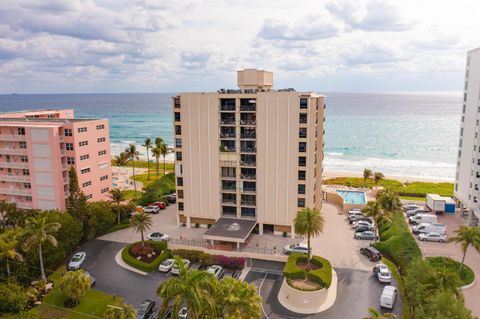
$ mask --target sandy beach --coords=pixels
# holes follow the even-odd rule
[[[398,176],[386,175],[385,178],[388,179],[392,179],[397,180],[403,183],[408,182],[431,182],[435,183],[444,182],[448,182],[452,183],[455,181],[452,179],[426,178],[422,177],[408,176]],[[322,176],[324,180],[325,179],[337,177],[358,177],[363,178],[363,173],[346,172],[334,171],[324,171]]]

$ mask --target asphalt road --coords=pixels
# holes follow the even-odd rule
[[[264,313],[263,318],[271,319],[282,318],[293,318],[350,319],[359,319],[367,316],[369,307],[379,309],[379,300],[384,285],[378,282],[375,276],[370,272],[358,270],[342,269],[336,269],[339,280],[338,284],[337,297],[335,304],[329,309],[319,314],[309,315],[301,315],[290,311],[284,308],[279,302],[277,296],[283,279],[282,275],[252,271],[246,276],[246,281],[254,283],[259,289],[260,293],[264,299],[263,308]],[[400,300],[398,296],[393,311],[400,319],[401,305]],[[393,285],[397,285],[394,281]]]

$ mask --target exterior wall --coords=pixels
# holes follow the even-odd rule
[[[273,73],[267,71],[252,69],[246,69],[244,70],[237,71],[237,83],[240,88],[245,89],[250,89],[263,88],[268,89],[272,87],[273,83]]]
[[[0,118],[46,118],[44,119],[53,118],[74,119],[74,109],[60,109],[58,110],[34,110],[30,111],[10,112],[0,113]]]
[[[465,86],[459,146],[454,196],[458,200],[471,211],[479,210],[480,196],[480,174],[478,178],[477,176],[480,172],[479,155],[480,148],[479,133],[480,129],[479,122],[480,118],[479,114],[480,78],[480,48],[468,52],[465,79]],[[472,214],[469,219],[470,223],[473,223]]]

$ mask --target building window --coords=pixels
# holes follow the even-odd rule
[[[174,112],[174,118],[176,122],[177,120],[177,122],[181,120],[181,117],[180,112]]]
[[[92,194],[88,194],[87,196],[86,194],[86,198],[87,200],[92,198]]]
[[[178,210],[180,211],[184,211],[184,203],[182,202],[178,202]]]
[[[109,190],[108,186],[107,188],[103,188],[101,191],[102,194],[108,192]]]
[[[31,202],[32,200],[32,196],[25,196],[25,201]]]
[[[306,138],[307,136],[307,128],[300,128],[299,131],[299,137],[302,138]]]
[[[64,129],[64,136],[70,136],[74,135],[72,133],[72,129]]]
[[[87,182],[82,183],[82,187],[87,187],[92,185],[92,182],[91,181],[87,181]]]
[[[90,172],[90,168],[84,168],[86,169],[81,169],[81,174],[89,173]]]
[[[306,166],[306,157],[302,156],[301,155],[298,159],[298,165],[301,166]]]
[[[183,186],[183,178],[181,177],[177,177],[177,186]]]
[[[29,169],[23,169],[23,175],[25,176],[29,176],[30,174]]]
[[[98,155],[101,156],[107,154],[107,151],[106,150],[102,150],[98,152]]]
[[[182,130],[180,125],[175,125],[175,134],[178,135],[182,134]]]
[[[304,124],[308,123],[307,122],[307,113],[300,113],[299,116],[299,123]]]
[[[25,128],[21,127],[23,128],[18,128],[18,135],[25,135]]]
[[[73,151],[74,147],[73,148],[73,143],[66,143],[66,150]]]
[[[177,197],[180,198],[184,199],[182,198],[184,198],[184,194],[183,190],[178,190],[177,195],[178,193]]]
[[[88,145],[88,141],[81,141],[80,143],[79,141],[79,146],[82,147],[83,146],[87,146]]]
[[[21,156],[21,162],[28,162],[28,156]]]
[[[99,143],[107,141],[106,140],[106,138],[104,137],[100,137],[102,138],[98,138],[97,141]]]
[[[31,183],[24,183],[24,188],[29,189],[31,189]]]
[[[302,170],[298,171],[298,179],[301,180],[305,180],[306,178],[306,172]]]
[[[299,142],[299,152],[306,152],[307,143],[305,142]]]
[[[300,98],[300,109],[307,109],[308,107],[308,99],[306,98]]]
[[[305,207],[305,199],[303,198],[298,198],[297,202],[297,206],[300,207]]]
[[[103,181],[108,179],[108,175],[105,175],[100,177],[100,181]]]
[[[87,132],[87,127],[80,127],[82,128],[78,128],[78,132],[80,133],[83,132]]]
[[[176,138],[175,141],[175,147],[177,148],[181,148],[182,146],[182,139],[180,138]]]
[[[67,164],[75,164],[75,160],[74,157],[67,157]]]
[[[298,184],[298,194],[305,194],[305,185],[303,184]]]
[[[20,141],[19,144],[19,148],[22,149],[26,149],[27,147],[27,145],[25,141]]]
[[[97,125],[96,128],[97,130],[101,130],[105,128],[105,125],[101,124],[103,125]]]
[[[89,154],[85,154],[87,155],[82,155],[80,156],[80,160],[84,160],[89,159]]]
[[[176,152],[176,160],[178,161],[182,161],[182,152]]]

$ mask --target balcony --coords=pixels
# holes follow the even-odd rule
[[[246,126],[250,125],[251,126],[255,126],[256,124],[256,120],[254,119],[244,119],[240,120],[240,125]]]
[[[242,200],[241,203],[242,206],[249,206],[254,207],[256,206],[256,202],[255,201],[247,200]]]
[[[68,164],[62,164],[62,170],[68,170]]]
[[[6,168],[23,169],[28,169],[29,167],[28,162],[0,162],[0,168]]]
[[[223,118],[219,120],[219,123],[222,125],[235,125],[236,123],[236,122],[235,118]]]
[[[220,174],[220,178],[226,180],[236,180],[236,175],[224,175]]]
[[[255,129],[247,128],[243,128],[242,126],[241,131],[241,139],[256,139],[256,133]]]
[[[256,179],[256,175],[248,174],[241,174],[241,179],[248,180],[254,180]]]
[[[27,155],[28,153],[27,149],[11,148],[0,148],[0,154],[15,155]]]
[[[237,189],[235,185],[231,186],[232,185],[221,185],[220,188],[221,191],[232,193],[236,193]]]
[[[0,175],[0,181],[10,182],[25,183],[30,181],[30,180],[29,176],[25,176],[7,175]]]
[[[233,111],[233,113],[236,109],[236,100],[234,99],[221,99],[220,102],[220,111]]]
[[[26,136],[24,135],[16,135],[0,134],[0,141],[26,141]]]
[[[61,156],[65,157],[67,154],[65,149],[62,149],[60,150]]]
[[[241,193],[248,193],[255,194],[256,192],[256,188],[250,187],[245,187],[241,188]]]
[[[33,209],[33,204],[30,202],[16,202],[16,204],[17,208],[24,209]]]
[[[69,178],[68,177],[64,177],[63,179],[63,183],[66,184],[70,183],[69,182]]]
[[[0,188],[0,194],[10,195],[27,196],[31,196],[31,189],[27,189],[11,188]]]
[[[227,198],[223,198],[222,200],[222,204],[236,204],[236,199]]]
[[[241,160],[240,163],[241,166],[251,167],[255,167],[256,165],[256,161],[247,161]]]
[[[256,110],[256,105],[254,104],[247,104],[243,105],[240,105],[240,111],[243,112],[255,112]]]
[[[250,146],[242,146],[241,149],[241,153],[256,153],[256,147]]]

